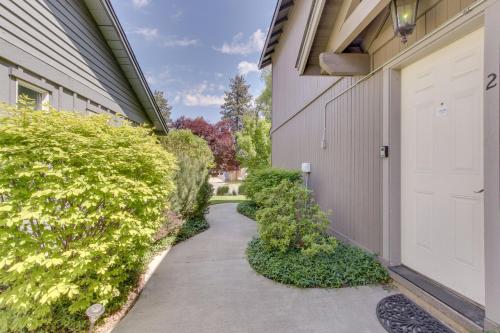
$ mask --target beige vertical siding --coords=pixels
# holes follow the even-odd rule
[[[331,210],[332,230],[343,235],[363,247],[375,253],[381,253],[382,212],[381,189],[381,161],[378,155],[378,148],[381,143],[382,109],[382,73],[380,72],[339,97],[327,107],[327,149],[321,149],[323,121],[323,109],[328,100],[336,96],[356,82],[356,78],[345,78],[322,94],[303,111],[272,134],[273,148],[273,165],[288,168],[300,168],[300,162],[312,162],[312,170],[310,183],[319,204],[326,210]],[[274,107],[281,107],[279,103]]]
[[[273,113],[273,126],[278,126],[288,119],[292,115],[300,110],[313,99],[335,82],[336,78],[326,76],[324,77],[300,77],[295,67],[295,65],[310,9],[313,2],[312,0],[297,0],[291,12],[279,44],[273,57],[273,109],[279,109],[279,112]]]

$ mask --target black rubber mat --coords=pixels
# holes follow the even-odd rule
[[[377,316],[382,326],[390,333],[453,333],[453,331],[435,318],[412,301],[402,294],[396,294],[385,298],[380,301],[377,306],[376,311]]]

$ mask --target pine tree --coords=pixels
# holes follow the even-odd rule
[[[154,97],[157,104],[159,108],[161,114],[165,121],[169,127],[172,121],[171,118],[171,114],[172,106],[170,106],[167,99],[164,95],[164,92],[155,90],[154,93]]]
[[[253,112],[251,105],[252,97],[249,91],[249,86],[242,75],[237,75],[230,80],[230,90],[225,92],[224,103],[221,107],[221,111],[222,119],[231,121],[233,133],[241,130],[243,125],[243,119],[244,115],[249,114]]]

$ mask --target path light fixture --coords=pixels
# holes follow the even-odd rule
[[[86,314],[88,317],[90,322],[89,333],[92,333],[95,323],[104,312],[105,310],[104,306],[101,304],[93,304],[86,310]]]
[[[418,7],[419,0],[391,0],[391,12],[395,33],[400,37],[402,42],[405,43],[407,42],[407,38],[413,31],[416,25],[416,22]]]

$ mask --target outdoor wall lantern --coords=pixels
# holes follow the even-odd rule
[[[391,11],[393,22],[394,28],[397,35],[401,37],[401,41],[406,44],[407,38],[413,31],[416,25],[417,12],[419,0],[391,0]]]

